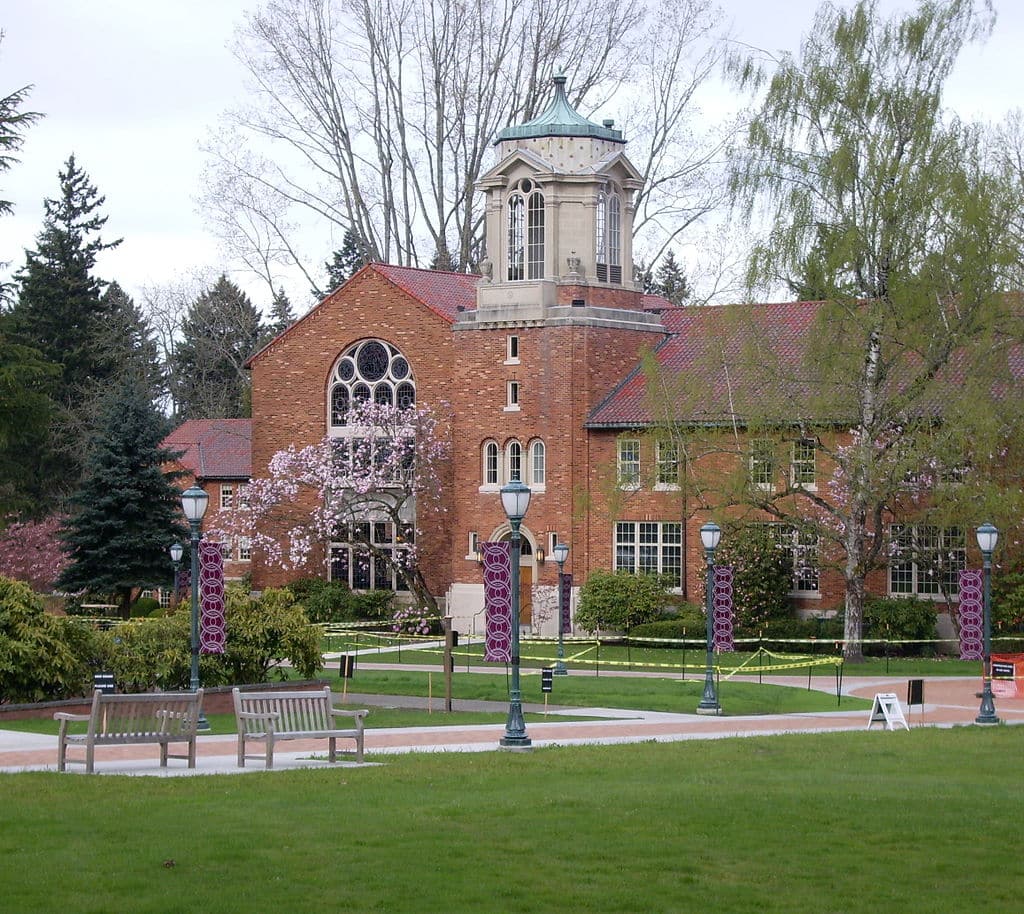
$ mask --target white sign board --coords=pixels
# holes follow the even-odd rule
[[[877,693],[874,698],[871,714],[867,728],[870,729],[874,723],[882,723],[885,730],[895,730],[898,723],[905,729],[910,730],[902,711],[898,697],[895,693]]]

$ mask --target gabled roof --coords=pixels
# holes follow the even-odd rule
[[[654,351],[657,366],[666,378],[691,379],[695,393],[693,405],[683,407],[689,415],[681,417],[698,423],[718,424],[728,421],[757,394],[743,366],[750,364],[750,345],[756,344],[784,364],[796,364],[802,358],[810,329],[822,306],[822,302],[792,302],[781,304],[665,308],[660,315],[669,335]],[[634,428],[654,422],[647,390],[647,376],[639,364],[591,413],[586,426],[593,428]],[[807,391],[795,380],[790,397],[802,400]],[[658,308],[658,303],[645,297],[644,308]]]
[[[248,479],[251,475],[252,419],[205,419],[201,420],[187,420],[163,440],[163,447],[174,452],[183,452],[178,461],[182,467],[191,472],[197,479]]]
[[[373,269],[450,323],[454,322],[459,311],[476,309],[476,288],[481,276],[474,274],[460,273],[378,264],[372,264],[366,269]]]

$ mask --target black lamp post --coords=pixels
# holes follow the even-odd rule
[[[528,509],[532,491],[518,479],[502,487],[500,491],[502,505],[511,526],[511,550],[512,652],[512,676],[510,690],[510,704],[505,733],[499,744],[503,747],[512,749],[529,747],[531,742],[526,733],[521,701],[519,644],[520,640],[520,525]]]
[[[703,696],[695,712],[704,715],[720,715],[721,711],[715,687],[713,663],[713,573],[714,554],[721,537],[721,528],[716,524],[708,521],[700,529],[701,542],[705,551],[706,570],[706,666]]]
[[[180,565],[183,554],[183,548],[180,543],[176,542],[169,547],[169,551],[172,561],[174,569],[174,575],[172,591],[172,605],[176,607],[178,599],[178,586]]]
[[[559,573],[558,600],[558,637],[557,660],[553,670],[553,675],[567,675],[568,671],[564,661],[564,625],[563,608],[565,600],[563,572],[563,567],[569,553],[569,546],[560,542],[554,546],[552,554],[558,565]]]
[[[190,691],[197,692],[200,686],[199,673],[199,581],[198,559],[199,545],[202,537],[201,522],[207,508],[209,498],[206,492],[200,487],[194,485],[181,494],[182,508],[190,526],[191,594],[191,662]],[[209,730],[209,725],[202,711],[198,723],[198,730]]]
[[[977,539],[983,560],[983,615],[984,637],[983,674],[983,688],[979,713],[975,720],[976,725],[992,725],[1000,722],[995,712],[994,699],[991,686],[991,580],[992,556],[998,540],[998,530],[990,523],[984,523],[976,531]]]

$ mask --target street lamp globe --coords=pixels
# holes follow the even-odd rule
[[[998,531],[996,527],[990,523],[985,523],[977,528],[976,535],[980,551],[984,554],[991,555],[995,550],[998,539]]]
[[[196,524],[201,521],[206,511],[209,499],[208,494],[200,487],[193,485],[182,493],[181,502],[184,514],[190,524]]]
[[[502,505],[507,517],[514,527],[518,527],[528,510],[532,493],[530,489],[520,480],[514,480],[501,488],[500,492]]]
[[[559,542],[554,547],[552,551],[552,556],[555,562],[561,566],[567,559],[569,553],[569,549],[568,545]]]
[[[170,557],[172,558],[172,562],[176,565],[181,561],[183,554],[183,546],[179,543],[176,542],[169,547]]]

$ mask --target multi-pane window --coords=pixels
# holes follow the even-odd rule
[[[403,559],[403,554],[411,547],[413,534],[411,526],[398,529],[391,522],[360,522],[349,528],[343,528],[342,534],[348,542],[332,542],[330,552],[330,568],[331,580],[344,582],[353,590],[386,590],[407,591],[408,587],[395,568]]]
[[[230,484],[220,484],[220,505],[221,509],[229,509],[233,507],[234,501],[234,486]]]
[[[543,441],[539,440],[534,440],[530,446],[530,486],[544,486],[546,483],[546,449]]]
[[[932,596],[956,596],[959,592],[959,572],[966,567],[966,543],[963,529],[958,527],[941,528],[934,525],[891,525],[892,556],[889,571],[890,593],[897,594]]]
[[[347,425],[349,409],[359,402],[373,402],[380,405],[408,408],[415,405],[415,384],[409,362],[399,350],[387,342],[373,339],[363,341],[349,348],[338,361],[333,371],[329,391],[330,426],[335,435]]]
[[[679,449],[677,441],[665,440],[659,440],[656,444],[656,458],[657,486],[679,486]]]
[[[640,482],[640,440],[631,438],[619,438],[617,444],[617,478],[620,486],[629,487],[637,487]]]
[[[544,221],[544,196],[531,179],[522,179],[508,198],[508,266],[507,277],[509,281],[544,278],[544,267],[545,226]]]
[[[598,194],[595,212],[595,258],[597,279],[603,282],[622,283],[621,251],[621,198],[614,192],[602,191]]]
[[[792,569],[792,593],[818,593],[820,582],[818,534],[814,531],[801,529],[785,524],[772,523],[763,525],[775,544],[789,553]]]
[[[507,457],[508,481],[523,481],[522,468],[522,445],[517,441],[514,440],[508,444],[507,453]]]
[[[812,439],[801,438],[793,442],[791,473],[793,486],[798,487],[810,488],[815,486],[816,478],[816,442]]]
[[[499,469],[499,451],[498,444],[493,441],[485,442],[483,453],[483,485],[496,486],[500,482]]]
[[[677,522],[638,522],[618,521],[615,526],[615,547],[614,570],[640,574],[660,574],[670,576],[675,587],[680,585],[682,565],[682,524]]]
[[[763,488],[771,488],[773,484],[774,470],[774,453],[773,442],[769,439],[755,439],[751,442],[750,455],[750,477],[752,485]]]
[[[238,541],[238,557],[239,561],[251,561],[251,540],[247,537],[240,537]]]

